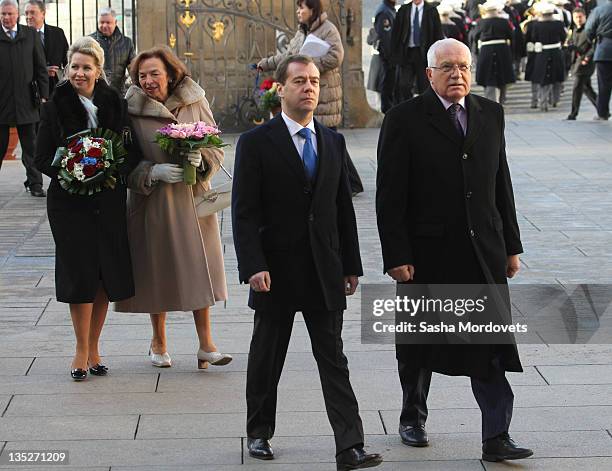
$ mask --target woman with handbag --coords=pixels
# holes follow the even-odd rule
[[[109,302],[125,299],[135,295],[126,223],[126,176],[136,165],[140,156],[136,143],[132,142],[126,103],[104,80],[104,52],[96,41],[88,36],[74,41],[68,52],[67,80],[58,84],[51,100],[42,106],[42,117],[37,138],[35,162],[39,170],[51,178],[47,200],[48,217],[56,247],[55,280],[57,301],[69,303],[76,340],[76,351],[71,368],[71,377],[77,381],[84,380],[88,373],[99,376],[107,375],[108,368],[100,363],[98,344]],[[79,169],[88,178],[75,178]],[[73,136],[77,134],[88,135],[87,139]],[[108,140],[99,137],[102,132]]]
[[[128,178],[128,233],[134,270],[135,296],[116,304],[115,311],[149,313],[153,330],[150,353],[152,365],[159,367],[170,367],[172,361],[167,351],[165,324],[167,311],[192,311],[199,341],[197,354],[198,368],[230,363],[232,356],[218,352],[212,337],[210,321],[210,306],[227,299],[227,292],[220,233],[216,213],[198,219],[194,198],[210,189],[210,179],[222,164],[223,153],[220,149],[208,148],[195,151],[185,156],[197,170],[197,183],[193,187],[183,183],[183,169],[180,160],[161,149],[154,139],[157,130],[170,123],[204,122],[210,125],[215,124],[204,90],[188,76],[187,68],[166,46],[152,48],[137,55],[130,65],[130,73],[133,84],[127,92],[128,110],[137,136],[142,144],[144,158]]]

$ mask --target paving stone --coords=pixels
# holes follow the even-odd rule
[[[141,416],[136,439],[188,438],[208,438],[245,437],[245,417],[243,413],[225,414],[218,413],[202,414],[185,414],[169,415],[160,410],[158,414]],[[325,412],[281,412],[277,414],[276,422],[275,437],[288,436],[301,436],[308,437],[318,435],[334,435]],[[365,434],[384,434],[382,422],[377,411],[361,411]]]
[[[0,376],[13,375],[24,375],[32,363],[34,359],[26,357],[27,358],[0,358]]]
[[[157,374],[136,374],[124,375],[110,374],[105,377],[97,377],[90,375],[87,381],[75,382],[69,375],[69,364],[64,364],[64,375],[58,375],[5,376],[0,383],[0,394],[66,394],[75,393],[79,394],[96,393],[154,392],[158,378]]]
[[[3,454],[11,450],[34,449],[57,449],[68,450],[71,465],[83,467],[88,466],[143,466],[154,465],[162,462],[169,465],[187,465],[224,464],[239,465],[241,461],[241,440],[236,437],[226,439],[142,440],[86,440],[64,441],[14,441],[8,442],[4,450]]]
[[[549,384],[612,384],[612,364],[606,365],[582,365],[552,366],[540,366],[538,369],[546,379]]]
[[[35,440],[67,440],[118,439],[130,440],[134,438],[138,422],[138,415],[109,416],[97,415],[95,404],[91,404],[88,409],[83,409],[80,416],[50,417],[0,417],[0,440],[20,441]]]
[[[554,431],[563,432],[568,430],[577,431],[582,430],[586,431],[605,430],[612,427],[612,406],[561,406],[557,407],[514,407],[510,432]],[[479,408],[448,408],[430,411],[427,421],[427,430],[431,433],[481,433],[481,414]],[[400,409],[392,411],[386,410],[381,412],[388,435],[396,434],[399,424]]]

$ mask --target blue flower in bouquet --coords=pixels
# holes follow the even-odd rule
[[[85,157],[81,160],[81,164],[86,165],[96,165],[97,163],[97,159],[89,157]]]

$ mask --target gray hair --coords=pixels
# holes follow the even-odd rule
[[[469,57],[471,63],[471,52],[469,48],[464,43],[452,38],[444,38],[446,39],[439,40],[432,44],[432,45],[427,52],[427,67],[435,67],[437,59],[437,54],[439,50],[452,45],[459,46],[466,51]]]
[[[109,15],[116,19],[117,15],[114,9],[110,7],[104,7],[100,9],[98,16],[98,18]]]
[[[45,13],[46,11],[46,9],[45,2],[41,0],[28,0],[26,3],[26,5],[30,5],[37,6],[40,10],[41,12]]]
[[[18,4],[16,0],[0,0],[0,8],[3,7],[8,6],[12,6],[19,10]]]

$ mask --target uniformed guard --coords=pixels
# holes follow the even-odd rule
[[[474,39],[477,45],[478,53],[476,76],[477,83],[485,88],[485,97],[495,101],[504,103],[506,88],[509,83],[515,82],[511,48],[511,42],[513,35],[512,27],[508,20],[500,16],[505,5],[498,0],[487,0],[480,8],[481,17],[474,32]],[[499,97],[496,91],[499,90]]]
[[[443,2],[437,7],[442,27],[442,31],[445,38],[452,38],[462,42],[464,41],[464,35],[460,29],[455,22],[451,20],[450,16],[454,11],[452,6],[448,3]]]
[[[563,54],[561,49],[567,34],[563,23],[554,18],[555,6],[549,3],[539,2],[537,6],[541,14],[541,19],[533,24],[532,37],[534,44],[535,57],[532,81],[539,85],[538,94],[538,102],[541,111],[548,111],[550,105],[557,107],[560,97],[561,86],[565,77],[565,67]]]

